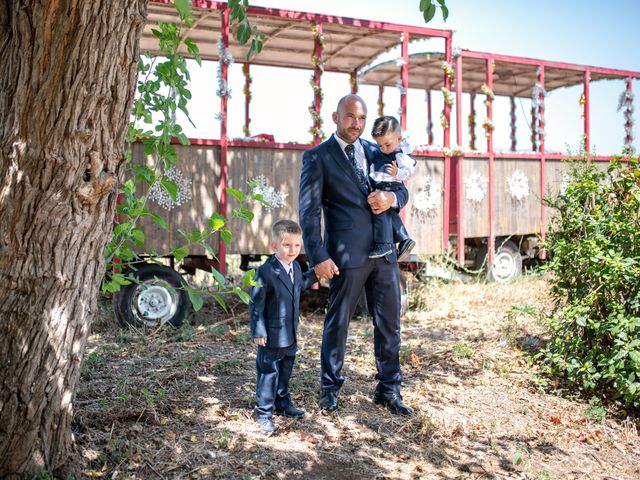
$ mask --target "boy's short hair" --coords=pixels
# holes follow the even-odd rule
[[[294,221],[286,219],[276,221],[273,225],[271,229],[272,239],[275,241],[281,238],[282,235],[286,233],[291,234],[301,235],[302,231],[299,225]]]
[[[399,122],[395,117],[391,116],[384,116],[377,118],[374,122],[371,133],[372,137],[375,138],[383,136],[388,133],[392,133],[400,135],[402,133]]]

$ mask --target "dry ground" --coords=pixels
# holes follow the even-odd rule
[[[527,351],[539,345],[541,330],[539,316],[548,307],[546,282],[538,277],[526,277],[511,285],[425,283],[413,287],[411,308],[403,321],[402,361],[405,378],[403,396],[418,414],[408,419],[392,416],[370,401],[375,386],[372,330],[368,319],[358,317],[351,324],[345,371],[347,380],[339,398],[341,407],[336,415],[322,416],[318,411],[319,343],[322,326],[322,304],[312,292],[305,297],[307,311],[301,325],[300,349],[291,384],[297,404],[308,411],[304,420],[277,419],[281,432],[271,438],[258,433],[252,414],[254,380],[254,352],[247,326],[246,307],[237,304],[228,315],[210,305],[191,319],[191,327],[155,332],[126,331],[117,327],[105,303],[91,338],[78,395],[74,428],[84,475],[97,478],[350,479],[451,479],[455,478],[592,479],[640,479],[640,445],[636,421],[582,399],[540,391],[531,380],[535,372]]]

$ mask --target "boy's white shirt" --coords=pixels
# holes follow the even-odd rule
[[[400,145],[401,151],[396,153],[395,159],[398,170],[396,176],[389,175],[388,173],[384,172],[375,171],[373,165],[371,165],[369,176],[376,182],[401,182],[410,178],[414,173],[416,162],[409,154],[411,153],[411,148],[408,143],[403,140]]]

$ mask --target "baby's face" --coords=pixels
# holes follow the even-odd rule
[[[375,139],[379,146],[381,151],[386,154],[393,153],[398,147],[402,139],[402,136],[392,132],[388,132],[388,133],[382,136],[376,137]]]

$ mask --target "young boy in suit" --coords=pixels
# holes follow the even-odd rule
[[[381,152],[371,164],[369,176],[374,189],[394,192],[403,186],[402,182],[410,178],[414,171],[416,164],[415,160],[403,149],[401,128],[397,118],[390,116],[383,116],[375,119],[372,131],[372,136],[378,144]],[[398,213],[393,209],[373,217],[374,247],[368,258],[378,258],[386,256],[394,249],[394,240],[399,242],[397,257],[398,262],[405,260],[409,255],[416,243],[410,237]]]
[[[302,289],[306,289],[318,281],[313,268],[303,274],[296,259],[302,246],[302,233],[298,224],[290,220],[281,220],[273,224],[271,231],[271,247],[275,253],[258,268],[254,279],[263,286],[252,288],[252,301],[249,307],[251,332],[254,342],[257,346],[256,365],[257,374],[255,415],[261,431],[267,434],[275,433],[277,428],[272,418],[273,413],[294,418],[303,417],[305,412],[294,406],[288,387],[297,349],[297,336],[300,294]]]

